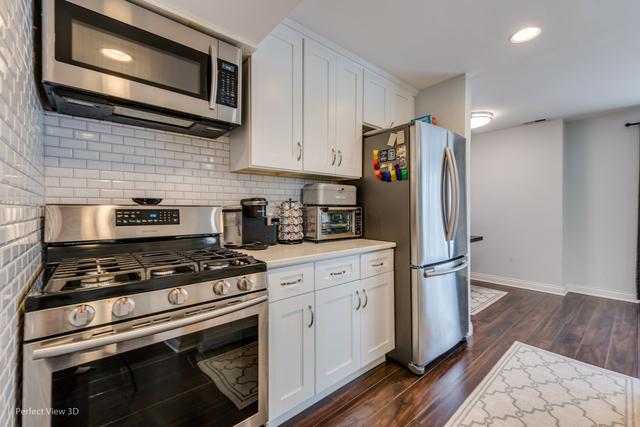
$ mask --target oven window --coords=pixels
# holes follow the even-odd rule
[[[56,59],[63,62],[150,85],[204,99],[208,99],[208,78],[210,74],[211,60],[208,54],[190,48],[65,1],[56,0]]]
[[[353,211],[329,211],[325,212],[321,212],[321,235],[333,235],[346,233],[350,233],[353,228]]]
[[[258,412],[258,315],[248,318],[108,357],[53,373],[52,384],[52,407],[56,409],[78,409],[70,416],[53,416],[51,425],[62,426],[147,425],[176,426],[181,425],[202,425],[233,426]]]

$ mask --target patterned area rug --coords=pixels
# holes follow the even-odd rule
[[[474,315],[491,305],[507,294],[508,293],[503,291],[471,285],[471,315]]]
[[[447,423],[445,427],[490,426],[529,426],[536,427],[555,426],[564,427],[603,426],[640,427],[640,380],[518,342],[515,342]]]
[[[219,390],[225,395],[241,410],[258,400],[258,350],[257,343],[254,342],[225,353],[223,353],[201,361],[197,363],[200,370],[212,379]]]

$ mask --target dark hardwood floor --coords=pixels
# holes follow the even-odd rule
[[[507,295],[472,318],[474,329],[474,336],[464,347],[435,366],[425,376],[417,377],[396,363],[387,361],[351,382],[292,419],[286,424],[291,426],[336,425],[396,426],[415,425],[435,427],[443,425],[491,369],[515,340],[631,376],[638,376],[639,354],[639,304],[610,300],[571,293],[565,297],[477,282],[478,285],[508,291]]]

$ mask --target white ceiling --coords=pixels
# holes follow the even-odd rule
[[[129,0],[169,15],[177,20],[185,21],[200,30],[212,33],[241,46],[248,53],[256,48],[259,43],[281,22],[300,0],[149,0]]]
[[[418,88],[423,88],[460,73],[470,73],[473,109],[494,111],[495,119],[481,131],[513,126],[529,120],[577,116],[597,111],[640,104],[640,0],[448,0],[303,0],[290,14],[291,18]],[[514,31],[529,25],[541,26],[544,32],[540,38],[526,44],[514,45],[507,40]]]

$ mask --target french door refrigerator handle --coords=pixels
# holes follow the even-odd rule
[[[449,213],[447,211],[447,200],[445,196],[447,189],[447,178],[448,174],[447,169],[447,152],[445,147],[445,154],[443,158],[442,164],[441,177],[441,191],[440,195],[441,199],[441,207],[442,219],[444,228],[445,236],[448,236],[449,225],[448,221],[449,217]]]
[[[138,329],[135,329],[124,332],[107,335],[82,341],[44,347],[34,350],[32,356],[32,360],[44,359],[64,355],[75,352],[81,352],[103,346],[131,340],[169,331],[204,321],[219,317],[254,306],[268,300],[266,295],[243,302],[235,304],[216,310],[195,315],[166,323],[162,323]]]
[[[452,210],[453,222],[451,226],[451,241],[454,237],[458,226],[459,221],[460,197],[460,186],[459,175],[457,165],[457,160],[454,151],[449,147],[450,155],[452,162],[452,171],[453,183],[452,188],[454,193],[452,197]]]
[[[461,263],[456,266],[446,270],[429,270],[425,269],[423,274],[425,278],[434,277],[438,276],[445,275],[456,272],[465,268],[468,266],[468,262],[466,259]]]
[[[441,197],[443,216],[445,218],[445,240],[449,241],[453,240],[454,232],[454,215],[457,211],[457,193],[454,168],[455,168],[455,163],[452,150],[447,146],[444,150],[444,160],[441,189]],[[447,201],[443,196],[448,189],[450,205],[447,207]]]

